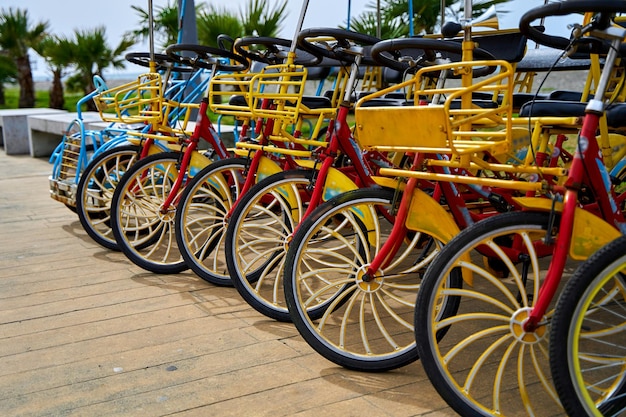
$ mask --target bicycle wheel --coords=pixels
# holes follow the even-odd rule
[[[213,163],[202,170],[193,178],[185,188],[178,204],[175,222],[176,239],[182,256],[189,267],[201,278],[216,285],[232,285],[225,261],[224,239],[227,223],[228,214],[234,202],[239,198],[244,179],[244,174],[248,160],[244,158],[230,158]]]
[[[557,305],[552,323],[550,346],[550,363],[556,389],[569,416],[609,416],[626,415],[626,237],[621,237],[608,244],[582,264],[565,287]]]
[[[110,207],[114,191],[120,179],[124,174],[138,159],[140,147],[132,145],[124,145],[107,150],[94,158],[87,166],[81,176],[77,187],[76,198],[76,210],[82,226],[88,235],[98,244],[108,249],[119,250],[111,229]]]
[[[113,234],[120,249],[134,264],[148,271],[164,274],[178,273],[188,269],[176,243],[174,227],[175,205],[171,205],[166,212],[161,211],[163,204],[169,195],[173,184],[178,176],[179,154],[175,152],[165,152],[146,157],[134,164],[121,179],[113,195],[111,206],[111,225]]]
[[[321,205],[301,222],[286,254],[284,282],[286,302],[293,322],[302,336],[312,348],[329,360],[346,368],[365,371],[383,371],[403,366],[417,359],[412,319],[416,294],[420,286],[422,273],[441,248],[441,243],[421,233],[409,233],[394,256],[389,256],[385,265],[373,276],[365,275],[370,263],[380,251],[384,242],[388,240],[392,226],[389,215],[396,206],[397,196],[393,190],[379,189],[360,189],[344,193]]]
[[[488,218],[467,228],[449,242],[427,270],[417,297],[415,313],[415,333],[417,348],[423,367],[433,385],[448,404],[461,415],[503,416],[522,415],[558,415],[563,413],[548,371],[549,312],[535,332],[524,332],[522,325],[536,300],[543,276],[548,267],[552,248],[544,243],[550,219],[550,213],[512,212]],[[441,305],[455,305],[455,309],[442,314]]]
[[[264,179],[249,190],[237,204],[230,219],[226,234],[226,259],[230,276],[235,287],[247,303],[265,316],[281,321],[290,321],[290,315],[284,300],[283,275],[286,250],[295,227],[300,221],[305,211],[311,190],[306,189],[311,185],[314,172],[297,170],[280,172]]]

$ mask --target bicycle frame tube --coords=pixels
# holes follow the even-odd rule
[[[208,109],[208,98],[204,97],[201,101],[199,110],[197,123],[194,129],[193,136],[189,139],[197,141],[201,137],[211,144],[211,145],[216,152],[219,159],[224,159],[230,157],[230,155],[224,143],[219,138],[210,119],[207,115]],[[204,132],[208,132],[208,135],[202,136]]]
[[[174,201],[185,180],[192,154],[196,150],[201,137],[208,141],[212,145],[220,159],[228,158],[230,155],[223,142],[217,136],[210,120],[207,114],[208,108],[208,98],[204,97],[201,101],[198,115],[198,119],[192,135],[187,141],[187,146],[183,154],[179,169],[179,173],[168,195],[161,208],[161,212],[166,213]],[[208,135],[204,135],[204,132],[208,132]]]
[[[589,101],[579,137],[576,151],[565,186],[566,190],[558,235],[555,242],[555,247],[545,280],[540,289],[537,302],[523,326],[525,331],[530,332],[535,330],[540,324],[558,288],[568,256],[573,234],[575,219],[575,212],[578,206],[578,191],[586,178],[588,184],[604,184],[604,188],[596,194],[598,199],[600,212],[607,222],[617,228],[624,228],[624,217],[615,202],[611,193],[611,187],[606,168],[603,164],[600,148],[595,137],[601,115],[604,110],[604,103],[597,99]],[[621,39],[614,39],[610,50],[607,56],[603,73],[598,88],[597,97],[603,97],[606,90],[608,74],[615,62]]]

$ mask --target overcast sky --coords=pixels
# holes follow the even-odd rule
[[[116,45],[123,33],[138,27],[139,16],[130,8],[131,4],[147,9],[149,0],[0,0],[0,7],[6,9],[10,7],[27,9],[32,22],[47,20],[50,24],[51,33],[71,35],[75,29],[89,29],[101,25],[105,26],[110,45]],[[303,27],[335,27],[346,24],[348,0],[310,0]],[[528,9],[543,4],[544,0],[513,0],[497,7],[501,29],[517,27],[520,16]],[[280,36],[289,39],[293,38],[302,5],[302,0],[288,0],[288,16]],[[220,4],[226,3],[230,9],[238,12],[249,0],[195,0],[197,5],[201,2]],[[353,0],[351,7],[352,15],[357,15],[364,11],[369,4],[376,4],[376,0]],[[153,0],[153,7],[161,7],[167,4],[169,0]],[[37,63],[36,74],[46,74],[45,65]],[[137,46],[134,50],[147,50],[147,46]],[[279,0],[270,0],[273,5]]]

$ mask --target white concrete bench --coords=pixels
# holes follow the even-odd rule
[[[28,116],[28,139],[30,155],[33,157],[43,157],[50,156],[61,140],[69,125],[77,116],[77,112],[67,113],[61,114],[38,115]],[[101,130],[109,125],[109,123],[103,122],[98,112],[82,112],[82,119],[85,125],[85,129]]]
[[[0,144],[2,144],[7,155],[29,154],[30,150],[29,143],[29,129],[27,117],[33,115],[59,114],[66,113],[68,111],[48,108],[21,108],[19,109],[12,109],[0,110]]]
[[[69,125],[77,116],[77,112],[67,113],[59,114],[38,115],[28,116],[28,136],[29,152],[32,157],[46,157],[51,155],[60,142]],[[82,112],[82,119],[85,125],[85,129],[92,130],[101,130],[109,127],[112,123],[102,121],[99,112]],[[234,127],[229,125],[221,125],[221,132],[223,139],[228,147],[234,146]],[[196,122],[189,122],[187,128],[188,133],[193,131]],[[203,140],[199,149],[207,148]]]

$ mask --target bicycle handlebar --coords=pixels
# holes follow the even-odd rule
[[[588,53],[606,53],[610,47],[607,43],[600,39],[593,37],[580,37],[593,29],[605,30],[610,26],[612,14],[621,13],[626,13],[626,1],[608,0],[570,0],[564,2],[552,3],[531,9],[522,16],[519,26],[521,32],[530,39],[540,44],[557,49],[565,50],[575,44],[577,52]],[[531,26],[531,22],[545,17],[556,16],[564,16],[570,14],[587,12],[598,13],[600,17],[582,30],[578,27],[575,39],[570,39],[541,32],[539,28]],[[622,44],[618,53],[626,53],[626,44]]]
[[[301,31],[298,36],[298,46],[314,55],[322,56],[331,59],[351,63],[355,61],[355,55],[361,55],[361,63],[365,65],[379,65],[372,60],[369,51],[370,47],[380,41],[380,39],[369,35],[343,29],[333,28],[310,28]],[[323,38],[334,39],[336,43],[329,43],[327,40],[320,43],[314,43],[308,40],[312,38]]]
[[[286,39],[271,37],[262,37],[250,36],[237,39],[233,47],[237,53],[249,59],[271,65],[283,63],[287,57],[291,47],[291,41]],[[294,64],[306,66],[314,66],[318,64],[322,61],[322,56],[311,51],[301,49],[297,49]],[[246,49],[245,46],[262,45],[265,50],[250,49]]]
[[[185,63],[175,59],[165,54],[154,53],[152,55],[148,52],[131,52],[126,54],[125,59],[131,63],[145,67],[149,67],[150,65],[151,59],[154,59],[155,66],[157,71],[163,70],[167,70],[179,72],[193,72],[194,68],[185,64]]]
[[[166,47],[166,54],[175,60],[189,66],[210,69],[212,69],[215,65],[217,70],[238,72],[246,70],[249,66],[248,61],[243,57],[227,50],[213,47],[195,44],[176,44]],[[183,52],[188,52],[195,53],[195,56],[187,56],[178,54]],[[224,58],[230,61],[227,63],[219,58]]]
[[[383,65],[402,72],[413,68],[418,69],[425,66],[437,64],[436,60],[438,56],[435,52],[445,52],[440,58],[453,58],[460,60],[463,50],[460,42],[423,38],[405,38],[401,39],[394,39],[382,41],[373,46],[371,52],[373,59]],[[474,58],[481,60],[495,60],[496,58],[488,51],[481,48],[475,48],[473,51]],[[474,76],[488,75],[483,70],[479,73],[475,73]],[[489,67],[489,72],[493,72],[495,68]]]

